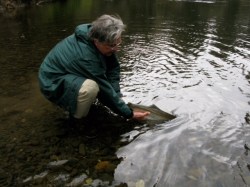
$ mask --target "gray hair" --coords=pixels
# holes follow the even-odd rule
[[[124,31],[126,26],[123,23],[123,22],[119,16],[109,15],[102,15],[94,21],[92,23],[92,27],[89,33],[89,37],[93,40],[96,39],[100,42],[114,43],[119,37],[121,37],[122,32]]]

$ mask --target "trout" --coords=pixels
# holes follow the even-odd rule
[[[134,104],[129,102],[128,105],[129,107],[135,111],[148,112],[150,112],[151,113],[147,116],[146,116],[144,120],[140,120],[140,122],[145,123],[149,125],[161,124],[162,123],[173,119],[177,117],[176,116],[168,113],[160,109],[155,105],[146,106],[138,104]]]

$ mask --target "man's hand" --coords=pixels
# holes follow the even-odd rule
[[[145,112],[137,111],[133,111],[133,119],[140,120],[145,120],[143,119],[151,113],[149,112]]]

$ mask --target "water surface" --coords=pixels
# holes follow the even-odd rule
[[[58,134],[56,139],[49,135],[60,122],[61,114],[42,97],[37,86],[37,74],[38,68],[45,54],[59,41],[71,33],[77,24],[91,21],[103,13],[119,13],[128,27],[123,37],[122,49],[118,54],[120,59],[122,72],[121,83],[125,101],[147,105],[154,104],[167,112],[177,115],[176,119],[156,126],[152,128],[136,126],[129,130],[118,133],[117,141],[122,143],[106,155],[122,158],[117,164],[113,174],[113,184],[125,183],[129,186],[133,186],[142,179],[147,187],[156,186],[200,186],[248,186],[250,182],[248,147],[249,143],[249,125],[245,119],[249,112],[250,94],[249,78],[250,74],[250,16],[249,12],[250,2],[246,0],[232,1],[170,1],[160,0],[135,1],[123,0],[115,1],[88,0],[86,1],[67,1],[63,3],[46,4],[20,10],[14,17],[0,16],[1,27],[0,32],[0,74],[1,114],[1,149],[5,154],[1,156],[5,164],[1,171],[10,184],[22,183],[40,180],[36,183],[51,184],[59,180],[45,170],[49,163],[54,160],[71,160],[75,155],[72,150],[59,153],[53,151],[49,142],[58,141],[64,148],[68,141],[73,141],[74,137],[61,138]],[[78,169],[73,175],[71,169],[63,170],[65,175],[60,175],[61,185],[70,184],[78,176],[86,177],[97,162],[97,157],[95,162],[89,164],[89,171]],[[34,146],[37,151],[33,156],[28,150]],[[32,159],[39,154],[40,161]],[[47,155],[44,145],[51,151]],[[39,142],[46,141],[46,144],[36,142],[36,136]],[[100,176],[88,176],[94,179]],[[23,166],[18,161],[26,162]],[[48,140],[42,139],[45,134]],[[106,148],[110,145],[107,141]],[[47,180],[42,180],[46,176]]]

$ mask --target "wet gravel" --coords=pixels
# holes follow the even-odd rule
[[[95,105],[92,108],[88,118],[74,122],[70,119],[61,111],[52,106],[42,115],[30,115],[34,109],[25,111],[6,112],[1,118],[1,124],[0,149],[1,152],[0,157],[1,162],[0,173],[0,186],[94,186],[126,186],[126,184],[114,184],[113,174],[116,167],[121,161],[115,154],[117,149],[127,143],[120,141],[120,136],[125,133],[133,129],[136,124],[135,122],[127,122],[122,118],[114,115],[103,107]],[[13,115],[12,121],[8,120]]]

